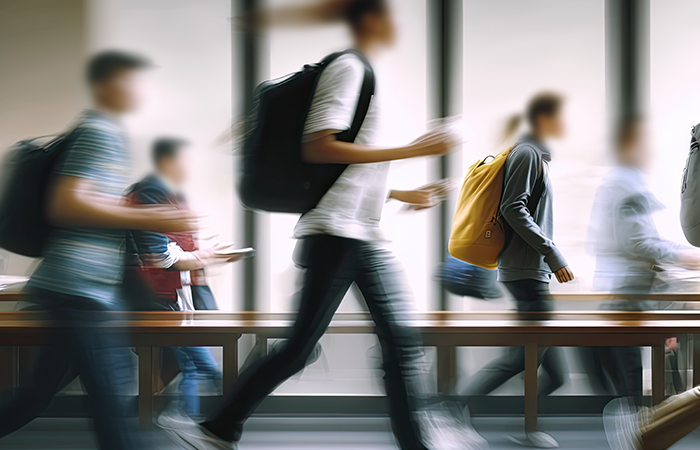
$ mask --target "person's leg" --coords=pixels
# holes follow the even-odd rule
[[[363,244],[358,254],[359,269],[356,282],[363,295],[377,327],[377,333],[382,349],[385,386],[390,402],[390,411],[392,427],[401,450],[425,449],[421,440],[420,429],[415,417],[417,397],[427,395],[427,384],[425,380],[420,336],[405,323],[414,307],[402,269],[391,252],[379,249],[372,245]]]
[[[305,238],[304,251],[307,269],[304,278],[304,284],[300,294],[299,312],[286,347],[278,352],[259,359],[240,375],[225,397],[222,404],[202,425],[207,430],[222,439],[233,442],[240,439],[243,424],[263,399],[279,385],[304,367],[305,362],[319,339],[325,332],[337,308],[352,282],[355,275],[354,271],[357,249],[356,241],[323,235]]]
[[[141,447],[137,440],[136,431],[126,420],[126,408],[125,401],[128,390],[133,384],[133,363],[130,350],[123,341],[122,337],[106,332],[109,318],[104,311],[89,310],[90,307],[99,308],[95,301],[87,299],[68,297],[65,303],[68,306],[58,309],[56,316],[58,323],[62,325],[60,339],[69,348],[88,394],[93,413],[93,419],[101,449],[109,450],[137,449]]]
[[[642,391],[643,387],[642,382],[642,370],[643,372],[641,350],[639,347],[613,347],[610,349],[612,370],[616,374],[612,378],[619,395],[633,399],[636,406],[642,406]]]
[[[513,347],[505,350],[502,356],[490,362],[472,377],[463,391],[463,395],[486,395],[499,387],[514,376],[524,371],[524,349],[520,347]],[[503,283],[513,297],[518,311],[551,311],[552,305],[548,283],[541,282],[534,280],[519,280],[517,281]],[[549,374],[549,382],[544,387],[544,392],[552,391],[560,386],[565,375],[562,351],[555,351],[553,355],[547,359],[547,367],[554,371]],[[548,348],[540,348],[538,353],[540,364],[546,357]],[[538,392],[543,393],[542,386]]]
[[[549,395],[561,387],[565,382],[566,373],[565,356],[562,348],[558,347],[550,347],[545,351],[542,359],[541,360],[541,366],[548,376],[548,380],[541,380],[543,377],[538,377],[538,391],[538,396],[544,396]]]
[[[185,407],[185,411],[191,416],[199,414],[199,399],[197,395],[199,382],[197,374],[197,369],[192,357],[187,350],[187,347],[171,347],[171,350],[177,362],[179,368],[182,374],[182,379],[178,386],[183,396]]]
[[[39,348],[38,357],[33,370],[33,379],[29,385],[20,389],[10,400],[0,406],[0,438],[7,436],[30,422],[37,417],[48,407],[54,396],[77,376],[76,372],[71,369],[71,356],[67,349],[59,344]]]
[[[480,396],[487,395],[524,370],[524,351],[523,347],[510,347],[505,349],[503,354],[499,357],[488,363],[470,378],[461,395],[474,396]]]

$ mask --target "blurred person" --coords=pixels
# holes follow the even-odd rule
[[[661,238],[651,216],[664,207],[649,190],[645,174],[651,155],[647,126],[642,118],[630,118],[622,121],[617,128],[615,150],[616,164],[605,177],[595,196],[589,232],[589,240],[593,247],[596,259],[596,266],[593,283],[594,289],[598,291],[633,296],[628,300],[609,302],[603,305],[602,309],[638,311],[658,308],[656,303],[644,300],[644,296],[653,291],[660,264],[678,265],[689,270],[700,270],[700,252]],[[636,405],[642,405],[642,368],[641,349],[637,347],[601,347],[595,349],[595,371],[591,371],[594,378],[607,375],[619,395],[633,398]],[[606,380],[595,380],[604,385]]]
[[[459,448],[484,448],[488,445],[472,428],[454,427],[459,434],[448,434],[440,415],[426,410],[418,411],[416,396],[426,393],[418,368],[422,354],[420,336],[404,323],[414,307],[402,269],[392,253],[383,248],[384,237],[378,224],[386,197],[386,182],[390,161],[415,157],[446,154],[458,141],[443,129],[428,133],[407,146],[392,148],[374,148],[378,125],[377,103],[373,100],[354,144],[336,140],[335,135],[350,127],[364,77],[365,65],[357,55],[347,54],[330,63],[320,77],[305,125],[303,156],[308,163],[350,164],[314,209],[302,215],[295,229],[295,236],[298,240],[295,262],[305,269],[303,286],[299,294],[299,311],[285,348],[258,360],[242,373],[226,394],[223,404],[202,424],[195,424],[171,409],[157,420],[184,448],[211,449],[235,448],[241,437],[244,424],[260,403],[283,382],[302,369],[352,283],[356,283],[363,295],[376,325],[384,362],[385,384],[389,399],[392,428],[400,448],[407,450]],[[394,26],[387,3],[381,0],[354,0],[345,3],[342,16],[349,26],[356,50],[369,57],[394,42]],[[391,191],[388,197],[419,207],[434,205],[434,190],[425,188],[413,191]]]
[[[43,260],[28,282],[27,289],[33,309],[43,310],[56,324],[36,363],[30,386],[23,389],[10,401],[0,406],[0,438],[19,429],[41,413],[67,381],[79,374],[88,392],[98,439],[101,449],[133,449],[141,447],[127,424],[122,396],[133,381],[131,352],[115,334],[108,333],[110,311],[122,309],[118,291],[123,269],[122,247],[127,229],[141,229],[168,232],[189,231],[197,225],[191,213],[171,208],[132,208],[121,204],[121,194],[127,184],[130,167],[120,117],[137,108],[139,101],[140,72],[151,64],[142,57],[116,51],[107,51],[94,56],[88,64],[87,79],[95,106],[81,115],[69,137],[62,158],[54,169],[54,178],[47,198],[46,215],[55,228],[46,245]]]
[[[134,230],[127,233],[127,252],[131,260],[127,264],[125,279],[126,296],[134,305],[134,309],[154,309],[180,311],[195,311],[195,287],[206,287],[204,267],[240,260],[240,255],[221,254],[216,251],[229,246],[225,244],[204,250],[199,249],[194,233],[161,233],[150,231]],[[129,188],[126,195],[129,202],[139,205],[170,205],[187,210],[187,205],[181,189],[187,178],[188,168],[184,153],[189,145],[185,140],[171,138],[160,138],[153,144],[152,155],[155,172]],[[193,416],[200,414],[198,393],[200,381],[221,381],[222,374],[211,350],[205,347],[171,347],[179,368],[183,375],[179,388],[184,397],[186,413]]]
[[[562,137],[565,131],[561,112],[563,100],[558,94],[545,92],[537,95],[530,100],[526,112],[526,116],[530,131],[518,139],[505,164],[504,171],[504,184],[501,201],[500,211],[509,228],[506,246],[498,258],[498,279],[513,296],[517,310],[521,312],[549,311],[553,309],[549,286],[552,273],[561,284],[571,281],[574,277],[565,259],[552,240],[553,236],[553,192],[548,174],[548,168],[552,155],[546,144],[548,140]],[[489,363],[470,379],[461,395],[480,396],[487,395],[516,375],[524,371],[524,348],[514,347],[506,350],[504,355]],[[547,375],[538,379],[538,395],[548,395],[563,385],[566,374],[564,354],[560,348],[539,348],[539,362]],[[556,441],[543,433],[529,433],[524,439],[514,438],[520,443],[542,447],[556,446]],[[508,133],[518,128],[521,117],[517,116],[509,123]],[[538,191],[541,192],[535,211],[530,211],[528,206]]]
[[[627,398],[622,397],[611,401],[604,409],[604,428],[609,446],[613,450],[666,450],[681,439],[700,427],[700,387],[696,387],[681,394],[673,396],[656,406],[638,408]]]

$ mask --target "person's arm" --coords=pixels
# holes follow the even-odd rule
[[[337,141],[336,135],[350,128],[355,115],[362,85],[364,81],[365,65],[359,58],[353,55],[345,55],[334,61],[324,70],[319,79],[305,123],[302,147],[302,159],[309,163],[356,164],[384,162],[422,156],[446,154],[456,144],[455,139],[451,134],[441,130],[428,133],[409,145],[391,148],[380,148],[352,143]]]
[[[176,209],[170,206],[130,207],[121,204],[121,198],[95,195],[91,189],[92,182],[88,179],[75,176],[59,175],[50,191],[47,204],[47,218],[53,225],[61,227],[91,227],[113,229],[149,230],[164,232],[173,232],[188,231],[196,229],[196,218],[191,212]]]
[[[147,267],[152,267],[182,271],[196,270],[201,269],[209,265],[220,264],[240,259],[239,255],[233,256],[217,255],[215,250],[227,247],[227,244],[217,245],[211,249],[188,252],[183,249],[164,234],[152,231],[134,230],[132,235],[141,259]],[[154,184],[145,184],[135,189],[131,194],[141,205],[170,205],[170,198],[168,193],[160,187]]]
[[[500,210],[503,217],[513,230],[531,247],[544,257],[545,261],[553,272],[557,275],[557,279],[561,282],[558,272],[568,267],[566,261],[551,239],[545,235],[528,210],[527,206],[538,179],[539,166],[540,162],[535,150],[526,145],[511,154],[508,162],[509,168],[504,185]]]
[[[614,211],[613,229],[615,234],[615,240],[621,244],[623,248],[629,255],[646,261],[652,264],[679,264],[690,269],[697,269],[700,265],[700,259],[697,252],[670,241],[662,239],[659,235],[652,218],[651,209],[648,198],[640,193],[625,198],[615,206]]]
[[[334,136],[342,131],[338,130],[324,130],[307,136],[302,148],[302,156],[304,161],[310,163],[356,164],[384,162],[426,156],[447,154],[457,143],[453,136],[443,131],[429,132],[410,144],[405,146],[392,148],[380,148],[339,141]]]
[[[92,227],[112,229],[141,229],[163,231],[184,231],[193,229],[197,224],[190,212],[177,210],[171,207],[133,208],[121,204],[121,197],[103,195],[96,193],[95,184],[111,184],[118,175],[112,167],[119,166],[124,150],[120,137],[109,129],[93,126],[76,130],[74,140],[66,151],[64,158],[57,166],[54,180],[47,194],[46,216],[49,222],[60,227]]]

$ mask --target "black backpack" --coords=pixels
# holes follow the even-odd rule
[[[70,133],[57,136],[31,139],[20,141],[8,150],[8,154],[2,162],[0,179],[0,247],[15,253],[30,257],[40,257],[52,228],[47,221],[45,215],[45,201],[47,188],[51,180],[54,167],[68,145]]]
[[[350,53],[357,55],[365,63],[365,74],[355,115],[350,129],[337,135],[337,139],[344,142],[354,142],[367,113],[374,91],[375,80],[373,70],[363,55],[353,49],[328,55],[318,63],[304,66],[303,70],[283,78],[263,82],[256,88],[254,96],[254,107],[250,117],[243,146],[238,186],[240,200],[248,208],[271,212],[304,213],[315,207],[323,196],[346,168],[346,164],[312,164],[303,162],[301,154],[303,130],[317,84],[324,69],[338,57]]]

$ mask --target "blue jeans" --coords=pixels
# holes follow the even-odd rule
[[[329,325],[334,314],[352,283],[356,283],[362,293],[375,324],[382,350],[385,385],[389,399],[392,429],[402,450],[426,450],[420,439],[420,428],[412,413],[416,409],[417,397],[425,393],[425,384],[420,370],[422,353],[420,335],[405,323],[412,310],[412,301],[402,269],[392,253],[371,243],[326,235],[316,235],[301,240],[301,256],[297,263],[305,269],[303,289],[299,292],[299,312],[285,348],[259,359],[242,372],[233,385],[229,387],[222,404],[202,425],[214,434],[228,441],[239,441],[245,421],[262,401],[280,384],[304,368],[309,356]]]
[[[222,378],[218,365],[210,349],[203,347],[171,347],[183,376],[183,378],[179,385],[179,388],[183,395],[185,402],[185,410],[190,415],[197,415],[200,411],[198,392],[199,380],[216,380]]]
[[[128,387],[133,383],[133,366],[130,349],[126,347],[121,336],[107,332],[108,317],[103,304],[90,299],[37,289],[30,294],[36,309],[45,311],[47,319],[52,321],[53,325],[49,330],[48,345],[41,347],[41,352],[35,366],[30,386],[23,389],[8,402],[0,406],[0,438],[17,430],[38,416],[49,404],[56,393],[78,374],[89,395],[95,427],[101,449],[109,450],[134,449],[141,448],[134,431],[125,419],[125,401]]]

